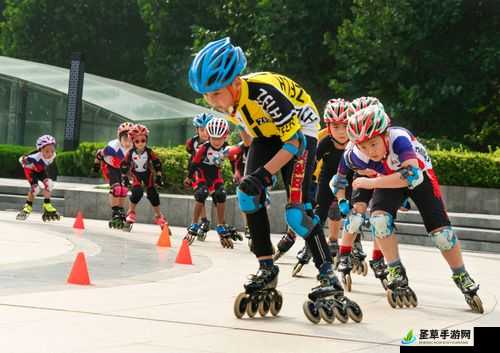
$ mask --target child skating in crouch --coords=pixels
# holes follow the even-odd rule
[[[192,160],[198,149],[201,145],[208,141],[209,137],[206,127],[209,121],[213,119],[214,115],[210,113],[200,113],[193,118],[193,124],[197,133],[186,141],[186,151],[189,153],[188,172],[191,168]],[[188,234],[191,234],[193,238],[199,234],[200,235],[199,239],[203,240],[210,228],[210,223],[206,214],[206,210],[204,202],[196,202],[193,211],[192,222],[188,229]],[[188,188],[192,187],[196,198],[198,185],[187,176],[184,181],[184,186]]]
[[[163,183],[162,176],[162,166],[159,159],[152,149],[147,146],[149,131],[144,125],[136,124],[128,133],[129,137],[134,145],[126,155],[121,163],[121,171],[125,186],[130,187],[131,183],[131,193],[125,228],[130,231],[133,225],[136,221],[136,209],[137,205],[143,196],[144,188],[146,188],[146,194],[155,214],[154,222],[162,228],[168,224],[160,209],[160,200],[156,185],[160,187]],[[129,180],[128,175],[132,176],[132,184]]]
[[[333,175],[329,176],[332,181],[331,192],[340,203],[337,200],[338,211],[345,219],[343,226],[343,234],[340,242],[337,271],[341,273],[343,283],[348,291],[351,291],[352,281],[350,273],[353,269],[355,273],[366,275],[368,269],[365,261],[366,255],[363,250],[361,245],[360,236],[362,229],[368,219],[367,214],[368,205],[374,191],[361,189],[351,190],[352,180],[364,173],[365,174],[374,174],[370,171],[356,170],[357,171],[349,170],[348,181],[348,187],[341,190],[338,194],[334,186],[336,179],[332,179]],[[385,290],[386,287],[387,267],[385,263],[384,258],[376,238],[374,238],[374,247],[372,253],[372,259],[369,263],[375,275],[381,282]],[[354,113],[369,106],[378,106],[383,110],[383,106],[377,98],[373,97],[359,97],[348,104],[345,119],[344,131],[347,139],[347,118]],[[348,208],[346,209],[344,201],[349,199],[353,210],[350,214]],[[338,168],[339,163],[337,163],[337,168],[333,174],[335,174]]]
[[[102,160],[101,167],[104,178],[109,181],[111,198],[110,198],[112,213],[112,217],[108,224],[110,228],[122,229],[125,223],[126,217],[124,206],[128,192],[128,188],[122,179],[122,174],[120,169],[121,163],[132,145],[128,135],[129,131],[135,125],[129,122],[125,122],[120,124],[117,130],[117,139],[111,140],[102,151]]]
[[[309,94],[297,83],[282,75],[264,72],[240,76],[246,65],[246,59],[242,49],[233,45],[228,37],[208,43],[195,57],[189,71],[189,81],[192,89],[203,95],[208,104],[220,111],[231,115],[252,139],[250,146],[245,174],[237,190],[240,209],[246,213],[247,221],[259,267],[256,273],[244,285],[245,291],[236,298],[233,311],[239,319],[246,313],[252,318],[258,310],[261,315],[271,314],[277,315],[283,303],[281,294],[276,290],[279,268],[273,261],[273,248],[270,236],[270,224],[266,208],[266,190],[273,185],[273,175],[281,171],[289,196],[285,219],[289,227],[306,241],[310,247],[315,264],[318,268],[320,285],[312,290],[303,306],[304,313],[310,321],[317,323],[322,319],[331,323],[335,317],[344,322],[350,318],[358,322],[362,320],[362,311],[356,303],[344,296],[342,287],[332,269],[330,252],[319,221],[314,215],[308,193],[315,156],[319,122],[319,114]]]
[[[460,242],[450,223],[441,194],[437,178],[432,168],[432,164],[424,146],[406,129],[399,127],[390,127],[390,119],[381,107],[372,106],[357,112],[349,118],[347,129],[348,136],[351,142],[346,149],[337,174],[337,184],[339,188],[349,169],[370,170],[377,173],[376,177],[358,177],[353,182],[353,189],[374,190],[370,205],[370,221],[373,234],[378,240],[388,264],[387,297],[389,303],[392,307],[417,306],[417,296],[409,286],[409,281],[398,251],[397,238],[394,231],[394,220],[398,209],[405,198],[409,197],[414,201],[422,217],[427,232],[451,268],[453,281],[465,296],[466,301],[474,312],[483,313],[484,311],[481,300],[477,294],[479,287],[466,270],[462,258]]]
[[[224,188],[224,182],[221,169],[225,158],[231,158],[240,151],[240,147],[236,146],[232,148],[227,145],[226,140],[229,133],[229,123],[224,118],[213,118],[208,123],[206,127],[209,136],[209,140],[200,146],[192,159],[189,171],[188,178],[196,177],[194,183],[196,186],[195,196],[196,204],[204,204],[208,196],[211,196],[214,204],[216,208],[217,222],[216,230],[220,238],[221,245],[225,248],[233,248],[233,240],[244,240],[232,226],[225,224],[225,213],[226,192]],[[203,241],[207,233],[200,234],[200,232],[193,234],[189,231],[189,226],[186,238],[191,245],[195,237]]]
[[[20,157],[19,160],[23,168],[26,179],[30,185],[30,189],[28,193],[26,202],[22,209],[18,214],[16,218],[19,220],[25,220],[31,213],[34,200],[43,187],[43,192],[44,200],[42,210],[42,221],[60,220],[60,216],[55,208],[52,204],[50,199],[54,184],[53,180],[48,173],[48,168],[55,161],[56,155],[55,148],[56,142],[55,138],[50,135],[43,135],[37,139],[36,144],[37,150]]]

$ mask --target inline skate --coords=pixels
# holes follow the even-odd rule
[[[112,217],[108,224],[110,228],[119,229],[123,229],[124,225],[126,221],[126,218],[124,209],[120,207],[116,207],[118,208],[113,208],[112,213]]]
[[[332,241],[330,241],[328,242],[328,246],[330,250],[331,254],[333,267],[336,268],[338,264],[338,258],[339,248],[338,241],[336,240]]]
[[[60,220],[60,216],[55,207],[49,202],[44,202],[43,205],[42,210],[43,208],[42,218],[43,222]]]
[[[136,212],[134,211],[129,211],[127,215],[123,228],[124,231],[129,232],[132,230],[133,225],[136,221]]]
[[[352,256],[350,252],[345,254],[341,255],[340,254],[337,269],[337,271],[341,273],[342,284],[343,283],[344,284],[344,288],[349,292],[351,292],[352,288],[352,279],[350,274],[353,268],[352,260]]]
[[[290,230],[288,230],[282,237],[278,243],[277,246],[277,250],[273,258],[273,261],[276,261],[281,257],[294,245],[296,238],[295,234]]]
[[[28,217],[32,212],[32,205],[26,203],[20,211],[16,216],[16,219],[19,220],[26,220]]]
[[[415,307],[418,305],[418,300],[416,295],[414,291],[409,287],[409,283],[408,278],[406,274],[405,268],[401,264],[394,266],[388,266],[387,287],[386,293],[389,304],[392,308]]]
[[[282,295],[276,288],[278,280],[279,267],[275,265],[267,267],[261,267],[255,275],[250,275],[246,283],[244,284],[245,292],[240,293],[237,297],[234,304],[234,313],[237,318],[241,319],[246,313],[251,319],[255,316],[257,312],[263,317],[270,313],[274,316],[278,316],[283,304],[283,299]]]
[[[467,303],[474,312],[482,314],[484,313],[484,308],[481,300],[477,293],[479,289],[479,285],[475,283],[471,277],[467,271],[451,276],[456,285],[461,291],[464,295]]]
[[[349,318],[357,323],[361,322],[363,317],[362,311],[359,305],[345,296],[342,287],[334,273],[331,271],[324,275],[319,275],[318,278],[320,285],[312,289],[308,296],[309,300],[303,303],[303,310],[306,317],[313,323],[318,324],[322,319],[328,323],[333,323],[335,318],[345,324]]]
[[[207,234],[210,228],[210,221],[209,223],[208,219],[202,219],[197,232],[197,237],[198,241],[205,241]]]
[[[354,241],[352,249],[352,268],[353,272],[361,275],[366,276],[368,271],[368,265],[365,260],[367,256],[362,247],[361,240],[361,234],[358,233]]]
[[[312,255],[310,251],[307,246],[308,245],[304,245],[304,247],[298,252],[296,257],[298,261],[295,265],[292,270],[292,277],[296,277],[300,272],[302,269],[304,265],[308,264],[312,257]]]
[[[188,243],[190,246],[194,241],[197,236],[198,236],[198,232],[200,225],[197,223],[192,223],[191,225],[187,227],[187,233],[184,238]]]
[[[371,260],[370,259],[369,264],[373,271],[376,278],[380,280],[384,290],[387,290],[387,278],[388,274],[387,265],[386,265],[383,257],[382,257],[378,260]]]

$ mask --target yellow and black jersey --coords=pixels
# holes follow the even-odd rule
[[[266,137],[279,136],[283,142],[288,140],[300,130],[305,135],[317,138],[320,119],[317,109],[308,93],[294,81],[282,75],[266,72],[262,72],[241,76],[241,93],[238,105],[231,119],[234,123],[244,126],[246,131],[253,137]]]

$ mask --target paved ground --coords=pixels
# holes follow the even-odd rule
[[[341,323],[313,325],[302,314],[302,304],[310,288],[316,284],[313,266],[305,267],[302,278],[291,278],[291,271],[298,245],[281,262],[279,290],[283,293],[285,302],[279,318],[236,319],[233,314],[233,300],[241,291],[246,275],[255,271],[256,264],[245,243],[239,243],[234,250],[222,249],[212,231],[204,244],[197,242],[191,247],[194,265],[178,265],[173,262],[183,234],[183,229],[173,228],[173,248],[164,250],[155,246],[159,231],[156,226],[138,224],[130,234],[108,229],[106,222],[86,220],[86,231],[76,234],[72,228],[73,219],[63,219],[60,223],[42,224],[40,214],[34,214],[25,222],[15,221],[15,213],[0,211],[0,353],[34,352],[38,353],[87,352],[97,353],[209,352],[355,352],[398,352],[401,338],[411,329],[470,329],[474,326],[499,326],[500,311],[497,305],[500,289],[498,278],[500,255],[477,253],[465,253],[467,267],[481,284],[480,293],[486,308],[485,315],[472,314],[449,277],[449,271],[436,249],[413,246],[400,246],[414,288],[419,298],[419,307],[415,309],[393,310],[388,305],[382,287],[370,274],[366,277],[354,276],[353,292],[349,295],[363,307],[364,320],[361,324]],[[93,285],[84,287],[64,284],[77,251],[86,253]],[[370,242],[364,242],[365,250],[371,250]]]

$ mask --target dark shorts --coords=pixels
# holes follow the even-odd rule
[[[445,207],[440,190],[438,181],[433,171],[432,170],[424,172],[424,179],[422,183],[412,190],[407,188],[387,189],[374,189],[370,206],[371,212],[378,211],[384,211],[392,215],[395,219],[398,211],[404,199],[408,197],[412,199],[419,211],[423,220],[426,229],[428,233],[442,227],[451,225]]]

